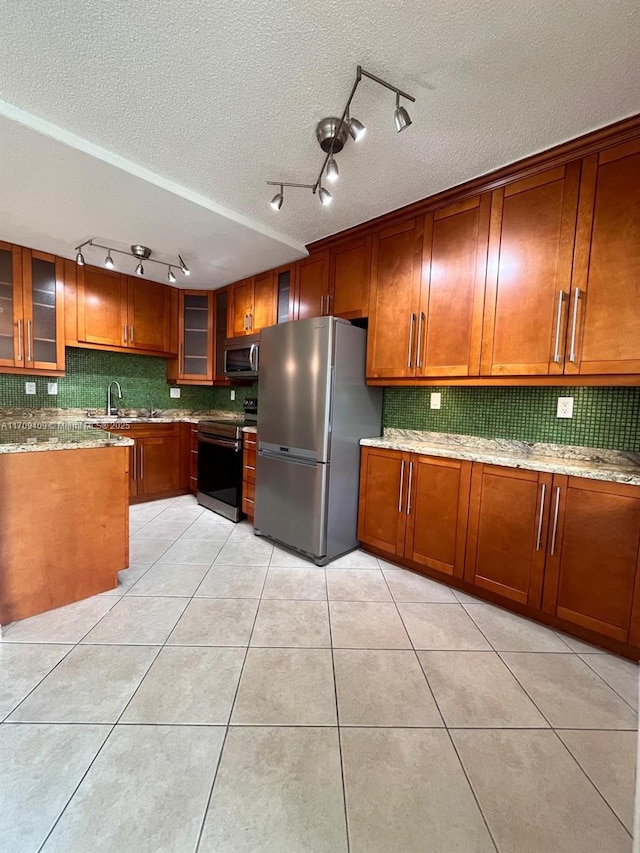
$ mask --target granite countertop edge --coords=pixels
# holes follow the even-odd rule
[[[98,434],[83,440],[78,440],[77,430],[57,430],[49,437],[38,437],[30,441],[24,441],[22,434],[15,443],[0,443],[0,454],[10,453],[55,451],[130,446],[134,446],[134,440],[123,436],[114,437],[112,434],[104,432],[102,436]]]
[[[361,439],[360,445],[415,453],[442,458],[450,458],[529,470],[635,485],[640,485],[640,454],[591,448],[521,442],[517,441],[482,439],[472,436],[434,434],[405,430],[385,430],[384,436]]]

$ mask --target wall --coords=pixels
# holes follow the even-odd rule
[[[140,408],[241,411],[244,398],[257,395],[257,384],[237,387],[235,401],[230,401],[230,388],[215,388],[200,386],[180,386],[182,396],[178,399],[170,399],[166,375],[166,362],[164,358],[68,347],[66,351],[66,376],[58,378],[58,396],[47,395],[47,382],[51,381],[45,376],[10,375],[0,373],[0,408],[61,408],[106,409],[106,384],[115,379],[121,383],[123,399],[115,402],[124,409]],[[35,381],[37,392],[35,396],[25,394],[25,381]]]
[[[613,449],[640,452],[640,387],[449,387],[385,388],[382,425],[389,427],[474,435],[490,438],[507,438]],[[560,420],[555,416],[558,396],[574,396],[574,418]],[[434,390],[442,393],[442,409],[430,410],[430,394]]]

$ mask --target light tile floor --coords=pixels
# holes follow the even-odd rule
[[[190,496],[131,508],[131,566],[114,591],[11,625],[0,642],[0,849],[12,851],[221,853],[340,853],[485,853],[629,853],[631,846],[637,710],[637,666],[357,550],[324,569],[256,537],[248,524],[235,525],[200,508]]]

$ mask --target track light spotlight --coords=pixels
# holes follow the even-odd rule
[[[281,183],[279,192],[274,196],[270,203],[273,210],[278,211],[281,209],[283,202],[283,186]]]
[[[84,266],[85,264],[85,260],[83,255],[81,251],[78,251],[76,255],[76,262],[78,266]]]
[[[339,172],[337,164],[333,156],[330,156],[327,164],[326,173],[326,177],[328,181],[335,182],[339,177]]]
[[[394,120],[396,131],[398,133],[410,126],[412,123],[411,119],[406,109],[402,106],[400,106],[400,95],[396,93],[396,108],[394,114]]]
[[[178,255],[178,256],[180,263],[180,268],[182,272],[185,276],[189,276],[190,274],[190,270],[185,263],[180,255]]]
[[[355,118],[347,117],[347,122],[349,133],[354,141],[357,142],[362,140],[366,133],[366,128],[360,121]]]
[[[176,277],[173,272],[171,267],[169,265],[167,277],[170,284],[171,283],[172,284],[176,282]]]
[[[140,276],[144,276],[144,270],[143,266],[141,262],[139,262],[135,270],[135,273]]]
[[[329,191],[324,188],[320,184],[318,191],[319,200],[324,207],[330,205],[333,200],[333,198]]]
[[[108,269],[113,269],[115,265],[111,255],[111,250],[108,250],[108,253],[106,257],[104,262],[104,266]]]

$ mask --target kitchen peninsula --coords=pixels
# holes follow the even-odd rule
[[[0,624],[4,625],[114,588],[117,584],[117,572],[128,567],[129,520],[128,515],[129,485],[129,447],[133,442],[127,437],[76,425],[5,423],[0,427]]]

